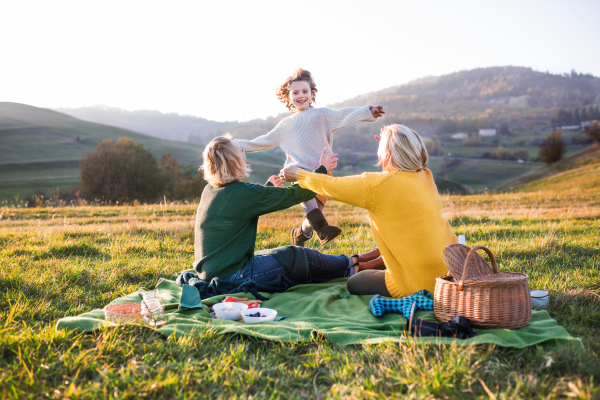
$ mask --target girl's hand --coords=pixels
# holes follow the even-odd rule
[[[275,175],[272,175],[268,180],[268,182],[272,183],[274,186],[279,187],[283,187],[283,183],[279,177]]]
[[[287,182],[296,182],[299,169],[298,167],[293,166],[289,166],[281,170],[279,176],[280,178]]]
[[[371,109],[372,116],[375,118],[378,118],[384,115],[385,113],[382,106],[376,106]]]
[[[320,165],[321,165],[325,166],[328,172],[329,172],[337,167],[337,162],[338,160],[337,155],[332,152],[330,148],[325,148],[321,156],[319,161]]]

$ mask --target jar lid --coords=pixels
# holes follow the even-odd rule
[[[543,298],[548,296],[549,294],[549,292],[545,290],[533,290],[529,293],[531,293],[531,297],[536,298]]]

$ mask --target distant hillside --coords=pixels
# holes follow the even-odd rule
[[[353,151],[374,152],[377,145],[372,139],[373,134],[377,133],[383,124],[396,123],[406,124],[425,136],[446,135],[457,132],[474,132],[481,128],[500,128],[502,123],[507,123],[510,129],[521,130],[550,127],[554,112],[561,108],[575,110],[600,106],[600,78],[573,73],[569,75],[557,75],[535,71],[529,68],[517,67],[492,67],[459,72],[438,77],[423,78],[406,84],[359,96],[349,100],[328,106],[334,109],[362,106],[368,104],[383,105],[387,115],[374,124],[363,123],[350,126],[334,134],[334,147],[336,151],[348,150]],[[220,127],[206,136],[216,136],[227,131],[237,138],[252,138],[268,132],[283,118],[290,114],[284,113],[277,117],[251,121],[228,127]]]
[[[528,192],[544,190],[549,190],[555,192],[559,192],[571,190],[586,190],[591,189],[600,190],[600,145],[595,145],[582,152],[553,164],[533,171],[516,179],[510,181],[498,187],[496,191],[507,191]]]
[[[237,124],[237,122],[219,122],[197,117],[181,115],[174,113],[167,114],[156,111],[147,110],[131,111],[100,105],[95,106],[78,108],[54,108],[54,110],[82,120],[121,128],[164,139],[188,142],[191,135],[195,141],[206,143],[213,138],[205,135],[218,128]]]
[[[58,112],[16,103],[0,102],[0,175],[0,199],[11,198],[15,195],[26,196],[39,189],[43,190],[60,188],[65,189],[72,187],[79,182],[79,163],[84,151],[93,151],[98,143],[107,138],[115,140],[121,137],[127,137],[145,145],[159,160],[164,153],[171,152],[180,158],[182,163],[196,166],[200,164],[200,146],[178,142],[164,140],[118,128],[82,121]]]
[[[509,106],[527,108],[578,108],[600,103],[600,79],[593,76],[574,73],[559,75],[535,71],[530,68],[506,66],[474,69],[436,77],[423,78],[409,83],[366,95],[341,103],[350,105],[356,101],[361,104],[366,99],[392,103],[404,96],[430,100],[444,104],[468,102],[482,103],[486,106]]]

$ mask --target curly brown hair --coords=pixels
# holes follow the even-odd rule
[[[295,107],[292,103],[288,98],[291,84],[296,81],[305,81],[309,84],[313,97],[309,105],[313,109],[316,102],[316,95],[317,89],[316,84],[310,72],[301,68],[297,68],[292,75],[287,78],[284,83],[279,86],[276,90],[276,95],[279,101],[285,104],[290,112],[295,112]]]

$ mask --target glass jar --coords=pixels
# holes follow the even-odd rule
[[[166,317],[165,317],[163,300],[158,291],[149,291],[142,294],[141,312],[143,323],[152,328],[160,327],[166,324]]]

